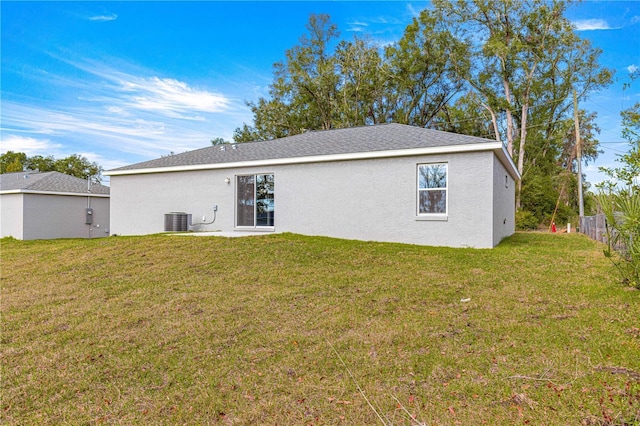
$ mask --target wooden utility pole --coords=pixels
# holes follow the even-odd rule
[[[581,161],[581,144],[579,124],[578,114],[578,110],[577,95],[575,89],[573,90],[574,110],[575,133],[576,141],[576,150],[577,164],[578,184],[579,206],[579,220],[580,230],[582,230],[582,224],[584,216],[583,186],[582,178]]]

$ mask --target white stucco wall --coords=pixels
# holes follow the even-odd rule
[[[23,195],[18,193],[19,194],[4,194],[0,195],[0,237],[12,237],[18,239],[23,239]]]
[[[23,240],[39,239],[72,238],[91,238],[109,236],[109,198],[95,197],[90,197],[90,206],[94,210],[92,226],[85,223],[88,196],[82,196],[33,194],[24,194],[23,216],[24,221]]]
[[[140,235],[163,232],[164,228],[164,214],[172,212],[185,212],[193,215],[193,222],[201,222],[203,215],[208,223],[213,219],[213,204],[218,205],[215,224],[199,227],[200,230],[217,230],[232,231],[234,226],[234,172],[227,170],[201,171],[118,176],[110,176],[111,196],[111,233],[117,235]],[[230,184],[224,183],[227,177],[231,180]],[[278,182],[276,177],[276,193],[278,190]]]
[[[491,230],[481,224],[490,221],[492,207],[490,198],[491,172],[485,165],[491,161],[491,153],[475,153],[464,155],[445,155],[315,164],[311,176],[307,165],[292,166],[280,173],[281,179],[287,182],[287,189],[277,189],[276,197],[285,196],[281,203],[276,199],[278,213],[290,232],[314,235],[324,235],[342,238],[448,246],[489,247]],[[436,163],[448,163],[448,220],[430,220],[417,216],[417,164]]]
[[[509,174],[501,162],[494,156],[493,199],[493,243],[495,247],[504,238],[511,235],[515,232],[515,192],[516,182]]]
[[[345,161],[231,169],[111,176],[111,234],[136,235],[162,232],[164,228],[164,214],[176,211],[192,214],[194,222],[213,220],[213,205],[219,206],[215,224],[200,226],[200,230],[234,231],[235,199],[235,178],[236,174],[273,173],[275,180],[275,231],[356,239],[460,247],[493,247],[511,228],[502,223],[505,215],[509,215],[507,223],[513,223],[513,204],[503,207],[501,203],[513,200],[514,184],[502,196],[497,189],[497,175],[503,176],[504,169],[491,151],[460,154],[449,154],[352,161]],[[427,220],[417,216],[417,164],[445,161],[448,165],[448,215],[445,220]],[[494,171],[498,164],[502,171]],[[224,183],[227,177],[232,183]],[[495,229],[498,221],[501,229]],[[499,218],[493,214],[498,211]]]

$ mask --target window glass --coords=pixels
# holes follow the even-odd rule
[[[258,227],[265,226],[270,227],[274,226],[274,174],[264,174],[262,175],[245,175],[236,177],[236,195],[237,213],[236,226],[241,227]]]
[[[447,164],[440,163],[438,164],[422,164],[418,165],[418,214],[447,214]]]
[[[446,191],[442,190],[436,191],[420,191],[419,212],[420,214],[441,213],[443,214],[446,213]]]
[[[256,226],[274,226],[274,179],[273,175],[256,175]]]
[[[447,169],[446,164],[429,164],[427,165],[420,165],[418,169],[419,173],[419,188],[423,189],[430,188],[446,188],[447,184]]]
[[[254,226],[254,216],[255,194],[254,175],[249,176],[237,176],[237,226]]]

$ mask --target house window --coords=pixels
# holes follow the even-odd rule
[[[447,214],[447,175],[448,169],[446,163],[436,163],[432,164],[418,164],[418,215],[431,215],[438,214],[440,215]]]
[[[274,174],[261,174],[259,175],[240,175],[236,177],[236,181],[237,195],[236,200],[237,208],[236,227],[274,227]]]

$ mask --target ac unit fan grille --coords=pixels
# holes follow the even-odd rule
[[[188,231],[188,214],[183,212],[172,212],[164,215],[164,232],[183,232]]]

